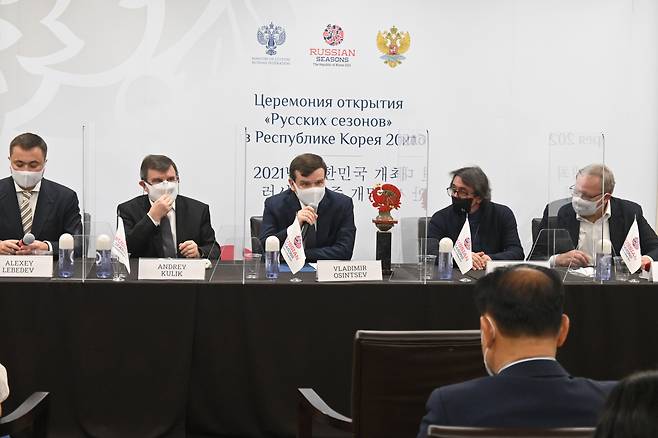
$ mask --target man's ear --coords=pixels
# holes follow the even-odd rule
[[[483,348],[491,348],[495,338],[495,329],[486,317],[483,314],[480,318],[480,325],[482,344]]]
[[[557,347],[561,347],[565,343],[567,338],[570,325],[570,321],[567,315],[563,313],[561,320],[560,328],[558,333],[557,342]]]
[[[288,182],[289,186],[292,191],[295,192],[296,192],[294,181],[290,178],[289,177]]]
[[[141,186],[144,191],[149,191],[146,188],[147,184],[144,182],[146,181],[140,180],[138,184]]]

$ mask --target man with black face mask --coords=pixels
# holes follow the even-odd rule
[[[447,236],[455,242],[468,216],[471,235],[473,269],[478,270],[484,269],[488,260],[522,260],[524,255],[518,234],[516,221],[513,212],[506,206],[491,202],[491,192],[487,176],[478,166],[461,168],[451,172],[452,179],[447,191],[453,204],[437,212],[433,215],[428,226],[427,238],[439,240]],[[438,248],[428,248],[428,253],[436,253]]]
[[[598,243],[602,239],[610,240],[615,255],[619,255],[625,239],[635,219],[637,220],[642,256],[642,267],[647,271],[653,261],[658,259],[658,237],[644,217],[641,206],[633,202],[611,196],[615,186],[614,174],[607,166],[600,164],[591,164],[580,170],[576,177],[576,182],[572,189],[572,202],[561,207],[558,211],[556,228],[568,231],[575,249],[550,257],[552,266],[574,266],[578,267],[592,265]],[[547,211],[545,211],[542,226],[547,223]]]

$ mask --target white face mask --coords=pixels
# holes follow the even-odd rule
[[[20,187],[24,189],[32,188],[36,186],[42,178],[44,173],[45,167],[40,171],[19,171],[15,170],[11,165],[10,167],[11,171],[11,175],[16,184]]]
[[[578,196],[572,196],[572,205],[576,213],[581,216],[585,217],[594,215],[599,207],[599,201],[595,201],[585,200]]]
[[[300,189],[295,183],[296,192],[297,196],[301,203],[307,206],[314,206],[317,210],[317,207],[323,198],[325,194],[325,187],[315,187]]]
[[[166,194],[170,195],[175,202],[177,196],[179,183],[175,182],[164,181],[153,185],[146,183],[149,188],[148,192],[149,198],[152,202],[156,202],[160,197]]]
[[[485,369],[489,376],[494,376],[495,374],[491,369],[488,364],[486,360],[487,353],[489,348],[485,348],[483,352],[483,360]],[[495,333],[496,331],[495,326],[492,321],[489,317],[485,316],[486,319],[488,320],[492,327],[493,331],[493,336],[495,339]],[[484,345],[484,340],[481,332],[481,344]]]

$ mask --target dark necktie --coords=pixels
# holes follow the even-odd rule
[[[315,225],[309,225],[309,226],[304,237],[304,248],[315,248],[316,246],[316,228],[317,224]]]
[[[162,241],[162,245],[164,257],[175,258],[177,252],[174,243],[170,221],[166,215],[161,218],[160,223],[160,228]]]

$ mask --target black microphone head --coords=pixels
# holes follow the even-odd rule
[[[22,240],[24,245],[28,245],[32,244],[36,240],[34,235],[31,233],[26,233],[23,238]]]

